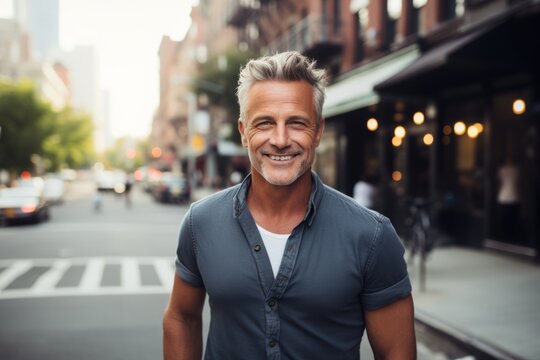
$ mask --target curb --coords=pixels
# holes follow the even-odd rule
[[[415,320],[430,329],[439,334],[450,338],[453,342],[457,343],[472,354],[476,359],[483,360],[525,360],[525,359],[511,353],[476,336],[466,332],[440,320],[421,310],[415,309]]]

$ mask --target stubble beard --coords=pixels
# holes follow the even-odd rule
[[[284,178],[277,176],[273,176],[273,172],[277,171],[279,170],[265,169],[264,161],[258,161],[257,155],[260,155],[263,160],[266,155],[259,154],[254,154],[250,151],[248,151],[248,155],[252,166],[252,170],[255,171],[270,184],[276,186],[288,186],[292,184],[308,171],[311,169],[311,164],[307,165],[305,161],[301,162],[300,166],[296,172],[295,165],[291,166],[292,167],[286,171],[294,170],[291,175],[288,175]],[[305,160],[309,163],[309,158]]]

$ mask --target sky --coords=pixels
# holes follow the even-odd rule
[[[159,63],[157,53],[162,36],[167,35],[176,40],[182,40],[190,24],[189,16],[194,0],[60,0],[60,45],[63,50],[69,50],[78,45],[90,45],[96,48],[98,54],[101,87],[110,93],[110,113],[111,129],[113,137],[128,136],[142,138],[150,133],[152,119],[159,102]],[[11,11],[10,0],[0,0],[0,17],[7,17]]]

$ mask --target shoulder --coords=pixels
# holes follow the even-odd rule
[[[190,213],[193,218],[204,218],[216,216],[216,214],[228,211],[231,215],[233,212],[233,203],[234,197],[239,188],[239,184],[235,186],[230,187],[210,195],[192,203],[190,207]]]
[[[386,218],[379,213],[366,207],[361,205],[352,198],[326,185],[323,186],[324,196],[320,205],[320,209],[326,216],[330,216],[332,221],[339,220],[346,222],[350,221],[355,222],[361,219],[375,226],[379,225],[384,222]]]

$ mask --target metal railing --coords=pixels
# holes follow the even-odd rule
[[[331,24],[326,16],[316,15],[309,15],[290,27],[286,33],[270,43],[267,47],[267,52],[272,53],[290,50],[296,50],[303,53],[318,44],[329,43],[338,43],[342,41],[342,35],[341,24],[336,27]]]

